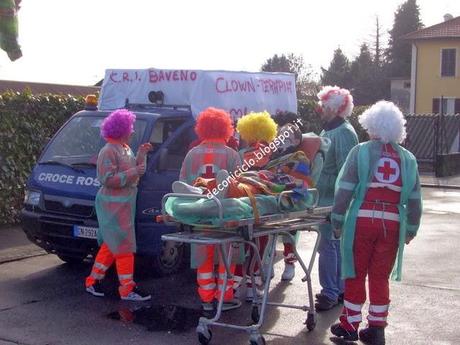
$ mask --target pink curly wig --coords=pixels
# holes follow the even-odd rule
[[[351,115],[354,106],[353,102],[353,98],[349,91],[349,90],[341,88],[337,86],[324,86],[321,90],[317,95],[319,101],[318,103],[321,109],[321,110],[326,109],[333,112],[337,116],[345,118]]]
[[[117,140],[128,136],[134,132],[134,123],[137,117],[133,113],[125,109],[118,109],[113,112],[107,117],[103,121],[101,127],[101,134],[104,139],[113,139]]]
[[[234,131],[231,118],[229,114],[225,110],[210,107],[206,109],[198,115],[197,119],[197,123],[195,127],[195,131],[198,136],[200,140],[222,139],[226,141],[232,136]]]

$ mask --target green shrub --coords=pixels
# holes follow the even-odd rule
[[[84,108],[84,99],[79,97],[56,95],[32,95],[29,91],[21,93],[6,92],[0,95],[0,224],[8,224],[17,222],[23,200],[25,183],[43,148],[51,137],[71,115]]]
[[[80,97],[53,95],[33,95],[28,91],[21,93],[8,92],[0,95],[0,224],[9,224],[17,222],[23,200],[25,183],[43,148],[51,137],[64,123],[70,116],[84,107],[84,99]],[[322,125],[319,116],[315,113],[316,101],[308,99],[300,99],[298,105],[298,114],[303,124],[302,132],[314,132],[318,134],[322,131]],[[357,118],[367,107],[356,107],[349,120],[356,130],[361,141],[367,140],[367,135],[358,123]]]

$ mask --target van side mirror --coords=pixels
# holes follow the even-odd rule
[[[168,148],[161,148],[159,151],[158,161],[157,165],[157,169],[158,171],[162,171],[166,170],[167,166],[168,152]]]

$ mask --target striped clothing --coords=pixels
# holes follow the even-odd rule
[[[385,144],[382,149],[382,153],[374,172],[372,180],[368,184],[368,188],[362,204],[358,213],[357,226],[371,226],[376,220],[380,220],[385,229],[394,230],[399,230],[399,212],[397,206],[399,202],[402,183],[401,174],[401,161],[398,154],[390,144]]]
[[[198,177],[209,178],[214,178],[218,171],[224,169],[229,171],[229,173],[233,173],[241,163],[240,155],[234,150],[225,145],[224,141],[203,141],[202,143],[189,151],[185,158],[180,171],[180,180],[188,184],[192,185]]]

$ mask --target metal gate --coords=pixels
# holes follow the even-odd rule
[[[420,114],[416,115],[406,115],[407,125],[406,124],[407,136],[404,146],[412,152],[416,157],[418,162],[424,166],[431,167],[433,170],[437,163],[437,159],[438,155],[446,154],[460,151],[458,146],[453,148],[453,146],[458,138],[460,127],[460,115],[426,114]]]

